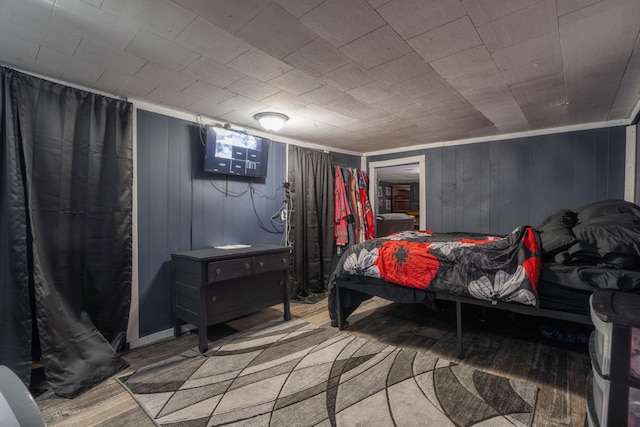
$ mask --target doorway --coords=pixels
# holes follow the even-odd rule
[[[369,199],[372,201],[378,201],[379,174],[384,174],[385,168],[389,168],[388,171],[394,171],[394,173],[405,171],[413,174],[417,165],[418,182],[419,208],[419,225],[420,229],[426,229],[426,175],[425,156],[413,156],[409,157],[380,161],[369,162],[369,177],[370,181],[369,190]],[[378,204],[373,202],[371,203],[374,215],[378,213]]]

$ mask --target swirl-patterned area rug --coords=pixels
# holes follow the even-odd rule
[[[297,318],[287,322],[280,319],[209,344],[209,352],[202,354],[195,349],[123,376],[119,380],[154,421],[161,426],[389,426],[475,426],[529,426],[532,422],[538,388],[534,385],[494,375],[424,353],[392,346],[339,332],[317,327]]]

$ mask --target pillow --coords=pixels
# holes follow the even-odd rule
[[[620,214],[629,214],[640,217],[640,206],[624,200],[604,200],[590,204],[582,208],[578,212],[578,222],[584,222],[590,219],[598,217]]]
[[[640,267],[640,217],[629,213],[621,213],[613,215],[592,218],[575,226],[573,230],[579,242],[576,246],[572,247],[570,251],[574,258],[590,258],[595,259],[599,258],[606,264],[619,268],[631,269]]]
[[[577,221],[577,214],[572,211],[567,209],[563,209],[546,218],[537,229],[540,235],[543,259],[551,259],[557,254],[565,250],[577,242],[577,240],[572,230]]]

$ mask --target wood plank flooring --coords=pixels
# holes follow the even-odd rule
[[[538,398],[533,426],[584,426],[586,407],[585,393],[586,378],[591,369],[587,344],[567,344],[544,338],[539,331],[540,323],[557,324],[549,320],[488,309],[485,317],[478,307],[464,306],[463,314],[465,359],[457,361],[455,317],[454,307],[444,302],[437,313],[420,304],[397,304],[374,297],[364,303],[349,319],[350,325],[346,332],[393,345],[416,349],[472,366],[485,371],[536,384],[539,388]],[[114,377],[107,380],[73,399],[63,399],[48,391],[35,398],[48,426],[130,426],[143,427],[155,425]],[[131,366],[117,375],[118,376],[197,346],[197,333],[187,333],[180,336],[121,353]],[[213,340],[250,328],[265,321],[282,317],[282,306],[275,306],[251,315],[208,328],[208,338]],[[319,326],[331,328],[325,300],[314,304],[291,303],[292,315]],[[574,325],[588,334],[589,329],[584,326]]]

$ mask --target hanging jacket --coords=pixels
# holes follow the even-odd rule
[[[367,191],[368,187],[368,177],[364,171],[358,171],[358,181],[359,191],[363,212],[364,236],[365,240],[373,239],[375,235],[373,215]]]
[[[347,246],[348,242],[348,223],[351,212],[348,202],[345,188],[346,184],[340,167],[335,167],[334,176],[334,235],[337,246]]]

